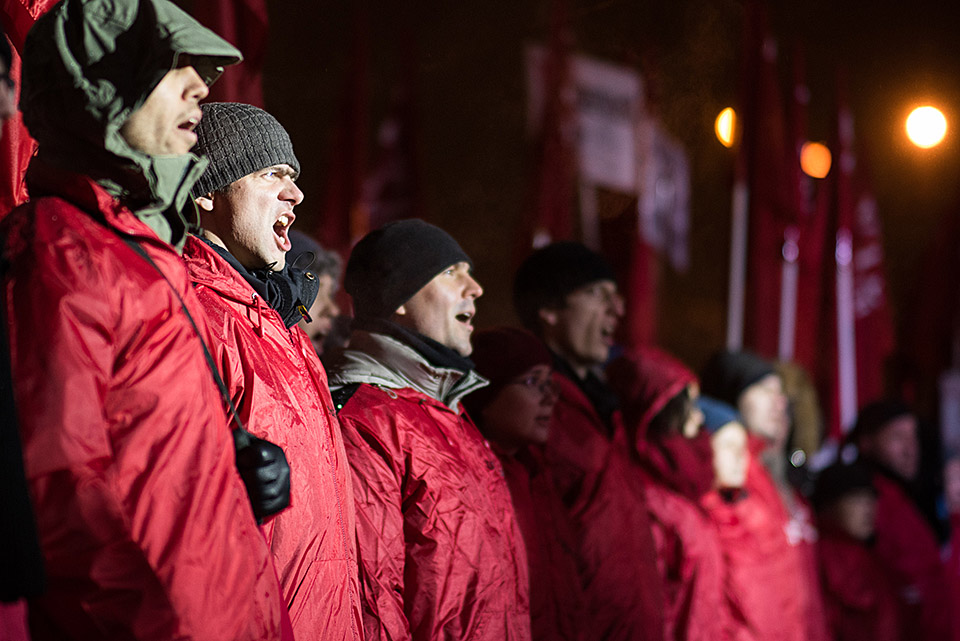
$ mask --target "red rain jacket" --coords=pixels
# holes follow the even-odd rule
[[[529,582],[525,550],[500,463],[468,416],[419,390],[388,383],[396,372],[359,350],[364,340],[389,354],[390,366],[403,362],[401,375],[416,379],[421,375],[446,390],[459,371],[435,369],[404,344],[383,335],[354,332],[345,358],[356,357],[368,373],[372,370],[382,385],[361,384],[338,413],[353,474],[366,639],[392,640],[526,641],[530,639]],[[347,384],[343,370],[332,369],[332,384]]]
[[[715,491],[705,496],[703,503],[717,526],[728,571],[728,596],[736,601],[745,621],[741,625],[734,619],[731,634],[732,638],[809,641],[827,638],[825,619],[821,609],[818,620],[810,620],[811,600],[822,603],[818,583],[813,583],[805,551],[788,541],[789,519],[770,474],[755,458],[766,444],[751,436],[751,458],[744,490],[731,502],[726,501]]]
[[[580,560],[580,576],[587,600],[587,638],[608,641],[664,640],[664,598],[642,480],[635,466],[627,458],[626,437],[619,411],[614,414],[614,432],[612,437],[589,400],[573,380],[557,372],[555,379],[560,389],[546,450],[546,460],[575,532]]]
[[[950,594],[946,573],[940,557],[939,548],[934,532],[909,497],[896,482],[880,474],[874,474],[874,484],[878,492],[875,551],[880,563],[890,575],[898,594],[904,638],[922,640],[945,639],[951,636],[951,610],[956,610],[959,604],[950,602]]]
[[[528,446],[513,456],[504,454],[500,455],[519,526],[523,534],[530,570],[530,604],[532,635],[534,639],[556,641],[580,641],[586,638],[585,597],[579,581],[574,535],[548,469],[543,464],[541,451],[534,446]]]
[[[608,381],[621,399],[635,460],[645,478],[646,495],[656,547],[658,567],[664,587],[666,605],[665,618],[667,638],[713,640],[722,638],[723,631],[730,625],[727,619],[733,615],[724,592],[726,570],[716,528],[698,501],[710,489],[713,480],[712,451],[707,435],[688,440],[679,434],[651,440],[648,431],[651,422],[666,405],[696,379],[694,374],[678,360],[655,348],[645,348],[638,353],[617,359],[607,369]]]
[[[831,637],[836,641],[897,641],[901,639],[897,615],[897,599],[888,578],[882,571],[875,556],[870,548],[842,533],[823,530],[817,546],[819,555],[823,588]]]
[[[359,639],[362,635],[355,537],[355,518],[350,475],[340,431],[333,409],[325,373],[308,337],[296,326],[288,330],[280,317],[224,259],[200,239],[189,237],[182,254],[213,335],[212,352],[243,423],[253,434],[282,446],[291,468],[291,506],[264,524],[297,640]]]
[[[124,233],[138,241],[184,299],[205,338],[209,338],[202,313],[177,252],[86,176],[47,169],[34,162],[29,176],[32,201],[13,211],[4,221],[11,267],[3,291],[10,322],[13,372],[25,463],[49,579],[46,594],[30,603],[33,639],[256,640],[279,638],[283,608],[274,567],[234,463],[234,447],[219,394],[213,382],[198,339],[169,284],[110,229]]]

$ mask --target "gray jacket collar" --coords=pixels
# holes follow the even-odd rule
[[[356,330],[351,333],[350,346],[335,363],[328,374],[329,384],[333,390],[350,384],[365,383],[389,389],[411,388],[442,403],[454,411],[459,411],[459,402],[468,394],[489,384],[487,380],[472,370],[466,373],[453,369],[435,367],[425,360],[416,350],[396,339],[382,334]]]

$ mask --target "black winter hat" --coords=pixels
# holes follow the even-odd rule
[[[769,375],[776,373],[773,364],[749,351],[721,351],[713,355],[700,373],[700,384],[702,393],[716,398],[736,407],[741,393],[747,388]]]
[[[860,438],[878,433],[890,421],[899,417],[914,414],[909,406],[900,399],[885,399],[870,403],[862,408],[858,414],[854,427],[847,436],[847,440],[852,443],[856,443]]]
[[[210,164],[192,189],[193,196],[202,196],[220,189],[249,174],[274,165],[287,164],[299,175],[300,165],[294,153],[292,143],[287,132],[273,116],[258,107],[241,103],[215,102],[201,105],[203,116],[195,131],[198,140],[192,151],[209,159]]]
[[[535,251],[523,261],[516,274],[513,287],[513,299],[515,310],[522,324],[533,331],[538,328],[538,312],[545,307],[561,307],[567,295],[583,286],[600,281],[616,281],[614,270],[602,256],[578,242],[565,241],[551,244]]]
[[[472,268],[472,262],[456,241],[444,230],[418,219],[407,219],[390,223],[369,233],[358,242],[351,252],[345,272],[344,289],[352,297],[355,317],[368,319],[389,318],[392,314],[442,271],[460,262],[467,262]]]
[[[822,470],[818,475],[814,491],[811,498],[815,509],[819,511],[829,506],[844,496],[851,493],[864,490],[877,493],[872,481],[873,475],[871,468],[865,463],[859,459],[847,464],[841,460]]]

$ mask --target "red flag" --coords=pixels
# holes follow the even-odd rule
[[[742,136],[738,153],[738,174],[745,175],[749,191],[749,225],[746,282],[745,343],[763,356],[773,359],[778,353],[780,293],[784,231],[789,223],[796,219],[796,188],[791,185],[796,160],[791,160],[792,145],[788,142],[783,105],[778,83],[777,68],[778,56],[777,43],[770,33],[765,8],[755,1],[747,4],[748,61],[742,81],[744,85],[740,108],[742,127]]]
[[[262,72],[266,55],[268,36],[268,13],[266,0],[204,0],[193,4],[194,17],[240,50],[244,58],[242,63],[227,68],[221,77],[211,88],[207,101],[243,102],[264,108],[262,81]]]
[[[801,151],[807,140],[807,111],[810,100],[810,93],[805,80],[805,58],[802,48],[797,46],[794,57],[793,92],[789,102],[791,121],[793,189],[797,204],[794,220],[785,228],[782,253],[784,277],[781,282],[781,300],[786,302],[781,305],[779,358],[796,362],[814,377],[822,351],[820,341],[820,318],[822,309],[824,249],[829,217],[829,185],[825,180],[812,178],[803,172],[800,162]],[[792,317],[789,311],[791,294],[794,298]],[[796,278],[791,292],[791,278]]]
[[[520,232],[519,255],[521,259],[527,255],[532,247],[539,247],[552,241],[571,239],[573,230],[576,165],[574,103],[570,54],[573,39],[569,16],[568,0],[552,0],[549,45],[540,73],[544,88],[543,112],[540,116],[534,158],[534,177],[530,202]]]

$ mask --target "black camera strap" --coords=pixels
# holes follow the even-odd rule
[[[184,313],[201,344],[208,368],[218,388],[222,398],[235,422],[233,433],[235,448],[239,450],[249,445],[253,436],[246,430],[240,418],[239,413],[217,368],[212,355],[197,325],[178,290],[140,244],[126,236],[120,235],[123,241],[135,252],[151,265],[167,284],[178,300]]]

